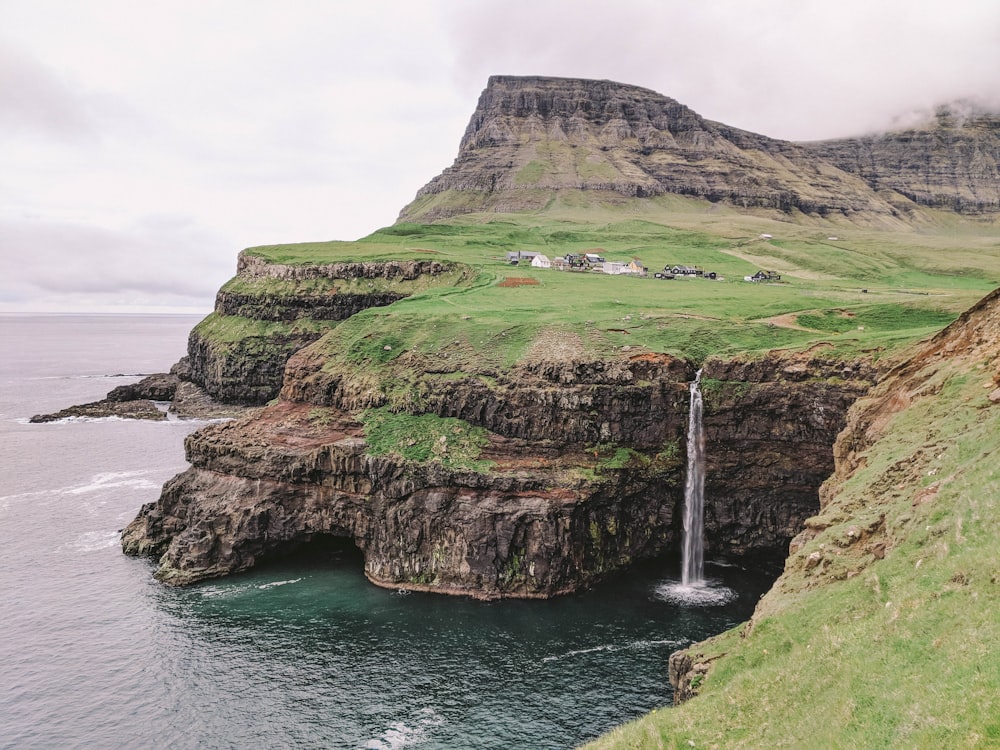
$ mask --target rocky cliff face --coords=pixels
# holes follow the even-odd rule
[[[784,616],[806,623],[816,611],[830,612],[825,603],[839,594],[848,614],[822,619],[822,640],[837,642],[845,633],[858,634],[858,622],[876,623],[873,642],[847,656],[838,648],[820,657],[816,640],[797,645],[830,669],[888,662],[887,651],[898,649],[898,641],[881,639],[900,618],[931,647],[923,647],[910,635],[900,660],[908,679],[938,694],[949,693],[940,686],[969,663],[974,672],[984,657],[937,653],[941,642],[992,644],[977,624],[991,619],[997,581],[995,552],[996,506],[994,500],[997,408],[1000,402],[1000,290],[993,291],[933,338],[913,348],[868,394],[849,408],[847,423],[834,444],[835,471],[821,488],[821,510],[793,540],[783,574],[761,601],[738,638],[724,644],[707,641],[670,656],[670,677],[677,704],[696,696],[718,659],[733,681],[748,680],[745,653],[765,629],[785,633]],[[889,670],[871,690],[891,692],[898,687],[899,675]],[[852,599],[842,596],[851,581],[865,580],[869,587]],[[768,690],[767,700],[778,704],[782,688]],[[942,720],[956,711],[953,705],[939,709]],[[880,591],[877,584],[891,582],[892,596]],[[789,736],[791,723],[782,717],[782,736]],[[794,729],[813,737],[815,725]],[[969,697],[958,694],[951,701],[967,705]],[[900,742],[911,745],[916,739],[897,733]],[[966,597],[960,604],[947,599],[958,592]],[[974,588],[973,581],[985,584],[985,595]],[[962,724],[962,736],[977,736]],[[902,619],[893,607],[906,608]],[[882,595],[872,601],[872,589]]]
[[[182,379],[200,387],[212,398],[227,404],[262,405],[277,396],[288,357],[314,341],[333,326],[365,309],[389,305],[412,294],[412,288],[430,278],[449,284],[459,272],[453,265],[433,260],[304,264],[271,263],[247,250],[239,255],[236,277],[218,292],[214,313],[193,330],[189,338],[187,355],[174,370]]]
[[[364,553],[366,575],[380,585],[477,596],[548,596],[569,591],[636,557],[662,550],[666,542],[656,531],[671,524],[671,486],[648,494],[646,485],[621,471],[598,482],[558,483],[552,471],[506,472],[494,475],[450,470],[439,463],[411,464],[394,457],[369,456],[358,424],[345,416],[310,430],[308,410],[286,405],[272,408],[262,420],[233,423],[201,432],[187,445],[193,468],[168,483],[158,503],[147,506],[122,536],[127,552],[160,556],[159,578],[169,583],[181,584],[250,567],[259,559],[327,535],[352,538]]]
[[[878,376],[870,365],[839,363],[802,355],[750,363],[709,360],[703,371],[704,419],[706,442],[705,522],[713,553],[737,556],[758,549],[776,550],[761,540],[781,540],[816,512],[816,488],[834,467],[830,449],[849,407]]]
[[[611,570],[678,549],[691,362],[625,347],[589,355],[585,346],[496,357],[463,341],[466,315],[453,314],[432,348],[397,346],[392,327],[406,325],[426,333],[422,317],[380,315],[383,327],[375,334],[367,317],[341,324],[364,309],[388,305],[431,286],[467,283],[467,270],[435,260],[284,264],[244,251],[235,278],[219,292],[215,312],[192,332],[186,359],[176,368],[178,394],[195,385],[221,401],[269,405],[240,420],[208,428],[187,439],[191,469],[168,483],[159,501],[146,506],[122,536],[126,552],[158,557],[160,579],[180,584],[244,569],[262,559],[326,536],[350,538],[363,553],[367,576],[382,585],[482,596],[549,596],[586,586]],[[601,81],[492,77],[466,132],[456,164],[426,187],[401,218],[429,221],[455,210],[514,210],[566,188],[642,198],[669,192],[783,210],[890,217],[894,210],[862,179],[828,163],[806,147],[777,141],[704,120],[681,104],[644,89]],[[702,367],[707,451],[706,528],[710,555],[781,554],[819,505],[818,488],[833,469],[832,445],[851,403],[879,378],[873,365],[824,358],[822,345],[808,352],[775,352],[757,358],[709,359]],[[402,456],[416,437],[403,432],[390,449],[377,447],[368,418],[373,410],[431,418],[448,427],[435,440],[431,458],[408,460]],[[473,431],[486,437],[474,464],[453,463],[455,434]],[[530,352],[544,336],[567,337],[533,328]]]
[[[354,392],[305,351],[290,363],[281,401],[250,418],[205,429],[187,439],[192,468],[167,484],[159,501],[146,506],[122,536],[125,551],[159,557],[158,578],[179,584],[244,569],[261,559],[325,535],[351,538],[364,554],[367,577],[381,585],[479,596],[548,597],[579,588],[635,560],[676,550],[679,541],[689,366],[665,356],[599,361],[530,363],[492,382],[427,373],[425,408],[442,418],[456,417],[490,432],[481,457],[493,463],[489,469],[460,470],[438,461],[414,463],[395,455],[371,455]],[[850,401],[868,385],[872,371],[851,370],[819,360],[777,359],[768,366],[717,362],[705,374],[758,380],[718,380],[706,391],[708,452],[711,458],[706,527],[713,555],[776,554],[818,506],[817,488],[831,469],[830,447]]]
[[[810,152],[845,171],[859,176],[875,191],[893,192],[921,205],[975,214],[1000,210],[1000,116],[968,103],[957,103],[941,107],[920,126],[857,138],[839,139],[802,145]]]

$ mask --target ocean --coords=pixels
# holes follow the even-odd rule
[[[184,353],[187,334],[199,318],[179,315],[2,315],[0,326],[0,747],[5,748],[433,748],[569,748],[670,701],[666,662],[670,652],[744,621],[778,571],[707,565],[707,574],[734,594],[697,606],[666,595],[679,577],[678,559],[650,561],[589,591],[546,601],[489,601],[378,589],[364,578],[358,553],[346,550],[335,556],[287,558],[251,572],[175,590],[152,580],[153,563],[121,554],[119,533],[144,503],[156,500],[162,483],[185,468],[183,437],[205,424],[197,421],[68,420],[50,424],[28,424],[30,416],[101,398],[114,387],[166,369]]]

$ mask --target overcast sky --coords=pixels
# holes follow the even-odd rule
[[[1000,4],[995,0],[599,0],[290,0],[266,2],[255,0],[0,0],[0,311],[161,310],[208,312],[217,288],[234,274],[237,251],[250,245],[334,239],[354,240],[392,222],[420,187],[451,163],[478,96],[490,74],[547,75],[608,79],[644,86],[681,101],[708,118],[775,137],[799,140],[852,135],[888,126],[897,117],[963,96],[1000,102]]]

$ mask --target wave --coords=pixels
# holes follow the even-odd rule
[[[396,750],[427,742],[432,729],[445,723],[445,719],[432,708],[427,707],[420,710],[416,721],[411,724],[401,721],[393,721],[379,737],[368,740],[363,746],[367,750]]]
[[[140,421],[133,419],[127,419],[120,416],[92,417],[76,416],[71,416],[40,423],[50,425],[59,425],[83,423],[100,423],[113,422]],[[28,417],[22,417],[12,420],[19,425],[32,425],[36,427],[37,423],[32,423]],[[160,420],[145,420],[154,423]]]
[[[32,423],[29,417],[19,417],[9,420],[19,425],[30,425],[34,428],[40,425],[60,425],[89,423],[138,422],[153,425],[161,425],[165,424],[186,426],[215,424],[233,421],[232,417],[199,418],[181,417],[158,405],[167,402],[154,402],[160,410],[167,414],[167,419],[145,419],[130,417],[124,417],[115,415],[102,417],[70,416],[42,423]]]
[[[77,496],[119,488],[129,488],[143,491],[158,490],[162,487],[162,481],[145,478],[154,473],[160,474],[162,471],[144,470],[119,472],[104,472],[92,475],[87,483],[58,488],[30,491],[0,496],[0,513],[9,510],[12,505],[19,502],[39,499],[52,496]],[[162,470],[163,474],[177,473],[184,470],[185,465],[169,470]]]
[[[143,477],[151,473],[147,470],[139,471],[113,472],[104,472],[93,475],[89,483],[53,491],[57,494],[68,495],[77,495],[124,487],[144,490],[157,489],[161,488],[161,483],[152,481]]]
[[[9,495],[0,496],[0,509],[5,509],[9,507],[12,502],[42,497],[50,494],[51,490],[37,490],[27,492],[17,493]]]
[[[265,590],[281,586],[298,583],[303,579],[301,578],[266,583],[257,586],[257,590]]]
[[[226,599],[235,598],[249,593],[297,583],[303,580],[302,576],[298,578],[257,584],[248,582],[238,583],[231,582],[211,583],[204,584],[196,589],[202,598],[209,599]]]
[[[548,656],[541,659],[542,663],[557,661],[598,652],[617,652],[625,650],[643,650],[651,648],[667,647],[676,648],[686,645],[688,641],[681,641],[669,639],[659,640],[648,640],[644,639],[623,644],[604,644],[588,648],[572,650],[562,654]]]
[[[88,553],[117,546],[120,542],[120,533],[116,531],[95,531],[82,534],[72,541],[58,547],[57,552],[69,552]]]
[[[142,378],[150,376],[149,374],[137,373],[129,374],[120,373],[116,374],[72,374],[52,375],[29,377],[24,379],[28,381],[57,380],[77,380],[100,379]]]
[[[251,585],[228,585],[224,586],[220,585],[210,585],[201,587],[197,591],[202,598],[209,599],[226,599],[235,597],[250,590]]]

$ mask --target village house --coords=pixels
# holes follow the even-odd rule
[[[641,276],[647,276],[647,269],[640,261],[634,260],[628,264],[628,273],[630,273]]]
[[[542,268],[544,269],[551,268],[552,264],[550,260],[546,255],[539,253],[532,258],[531,262],[531,266],[537,268]]]
[[[753,282],[753,283],[769,281],[777,281],[781,279],[780,275],[773,271],[768,271],[760,270],[751,276],[745,276],[744,280],[748,282]]]
[[[540,253],[532,251],[511,251],[506,253],[507,262],[512,265],[517,265],[522,261],[530,261]]]
[[[664,271],[675,276],[701,276],[703,273],[702,269],[696,267],[684,265],[664,266]]]
[[[601,266],[601,270],[605,273],[611,275],[618,275],[630,273],[628,269],[628,264],[623,262],[605,261]]]

